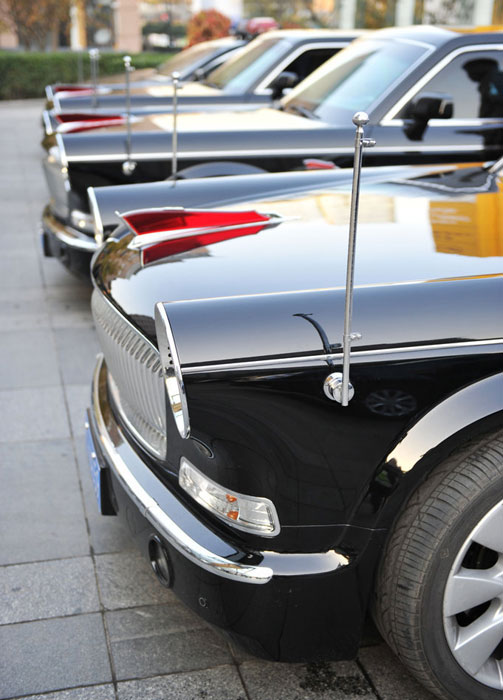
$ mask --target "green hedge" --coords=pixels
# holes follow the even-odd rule
[[[76,53],[70,52],[55,52],[49,53],[0,51],[0,99],[11,99],[45,97],[44,89],[45,85],[58,82],[68,83],[77,82],[78,78],[78,57]],[[100,80],[103,76],[121,73],[124,69],[122,57],[126,53],[101,53],[99,64]],[[148,53],[134,54],[132,62],[136,69],[155,67],[170,57],[168,53]],[[90,74],[89,58],[87,53],[82,55],[84,81],[88,81]]]

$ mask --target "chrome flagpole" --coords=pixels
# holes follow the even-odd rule
[[[128,176],[132,174],[136,167],[137,163],[131,159],[131,152],[132,148],[131,137],[131,102],[130,79],[130,73],[134,71],[134,68],[131,64],[131,57],[127,55],[123,57],[125,69],[126,101],[126,118],[127,122],[126,145],[126,152],[127,158],[122,167],[123,173]]]
[[[172,144],[172,171],[171,178],[176,181],[177,171],[177,151],[178,147],[177,138],[177,120],[178,98],[178,93],[180,74],[177,72],[173,72],[171,77],[173,82],[173,121]]]
[[[351,331],[354,285],[354,271],[360,184],[360,178],[362,163],[363,148],[375,146],[375,140],[364,138],[364,127],[369,121],[368,115],[364,112],[357,112],[353,117],[352,121],[356,127],[354,160],[350,214],[346,278],[345,310],[344,317],[343,341],[342,345],[343,353],[342,373],[333,373],[326,378],[324,385],[325,394],[331,399],[338,402],[347,407],[354,394],[354,389],[350,382],[350,362],[351,344],[353,340],[358,340],[362,337],[360,333]]]
[[[92,108],[95,109],[97,108],[98,93],[98,83],[99,61],[100,55],[98,49],[94,48],[89,50],[90,65],[91,79],[93,87]]]

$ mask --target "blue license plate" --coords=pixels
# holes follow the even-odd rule
[[[86,429],[86,444],[88,460],[93,484],[98,503],[99,510],[102,511],[101,484],[101,469],[96,454],[91,432],[89,426]]]

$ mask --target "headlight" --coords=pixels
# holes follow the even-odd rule
[[[277,536],[281,528],[274,504],[269,499],[245,495],[225,488],[207,477],[193,466],[189,461],[182,457],[179,474],[179,485],[199,503],[209,511],[229,524],[241,530],[267,537]]]
[[[182,373],[175,342],[169,321],[162,303],[157,303],[155,309],[155,317],[156,333],[163,370],[165,386],[169,402],[176,425],[182,438],[188,438],[190,434],[190,426],[188,408]]]

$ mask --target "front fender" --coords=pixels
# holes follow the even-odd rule
[[[398,513],[417,487],[447,456],[470,440],[500,427],[503,420],[503,371],[465,387],[447,398],[418,420],[403,436],[391,451],[374,475],[362,507],[366,507],[368,512],[369,501],[373,502],[376,515],[374,527],[388,529]]]

